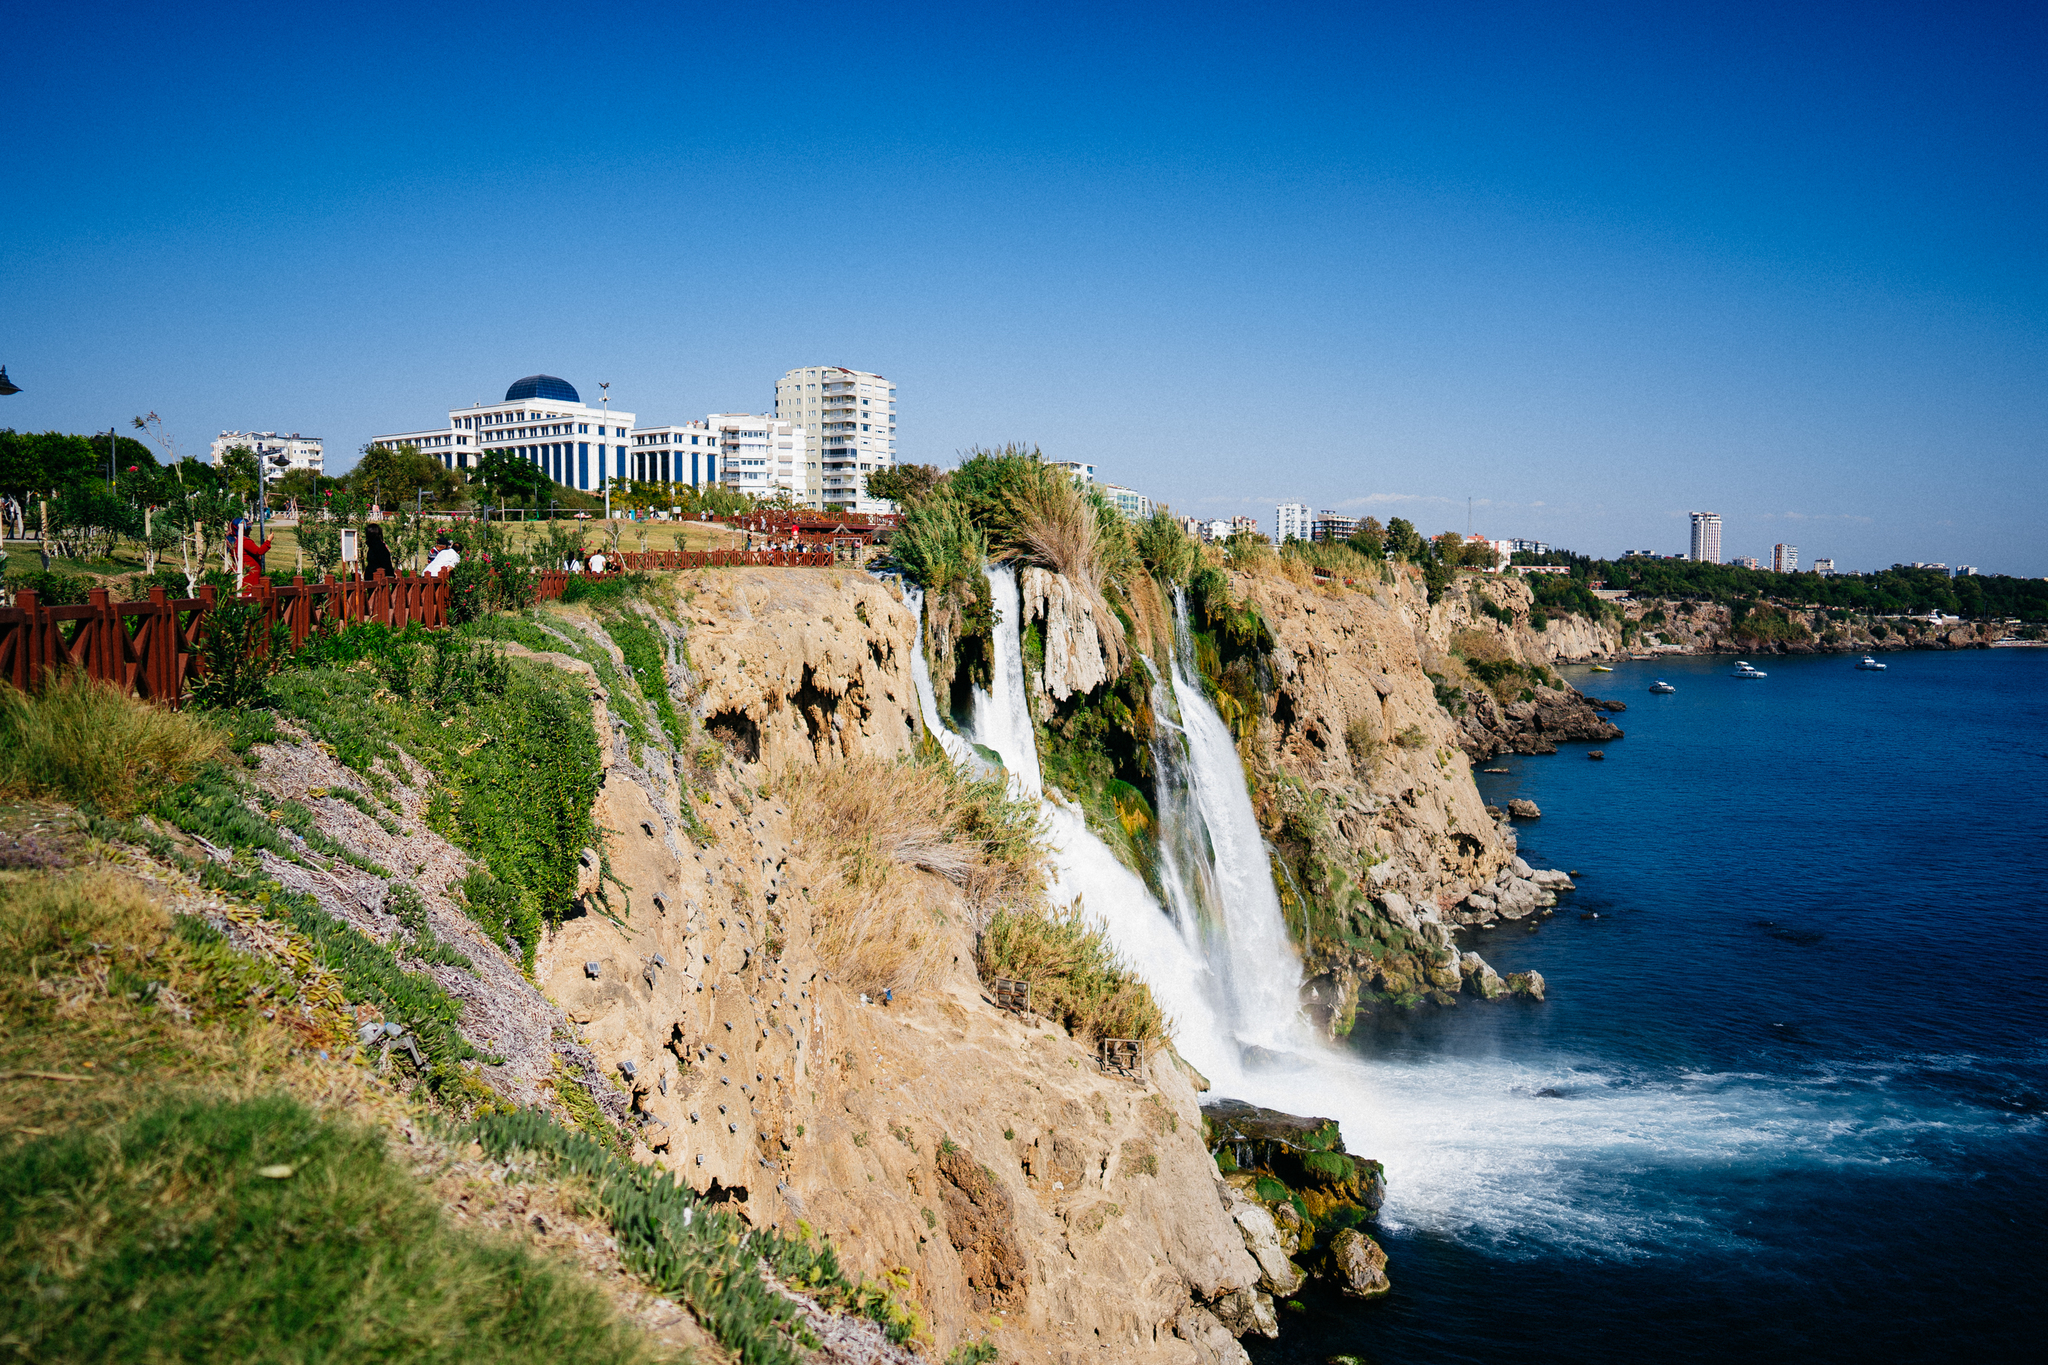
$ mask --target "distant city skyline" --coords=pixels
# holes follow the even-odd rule
[[[502,393],[507,376],[551,372],[656,424],[774,409],[776,375],[825,363],[863,366],[911,395],[894,458],[950,466],[964,447],[1025,440],[1191,517],[1259,516],[1283,501],[1440,531],[1473,529],[1612,557],[1630,545],[1684,552],[1691,508],[1717,507],[1743,554],[1793,542],[1849,568],[1931,560],[2048,575],[2037,510],[2048,503],[2048,152],[2043,13],[2009,7],[1683,6],[1617,13],[1455,4],[1422,8],[1151,6],[955,11],[875,5],[833,37],[833,60],[866,81],[857,101],[834,81],[781,79],[767,98],[741,63],[690,64],[688,99],[621,71],[621,53],[787,53],[791,34],[837,13],[681,5],[587,18],[522,3],[377,10],[339,27],[320,11],[88,4],[12,14],[5,112],[13,190],[0,209],[0,360],[21,392],[0,398],[0,426],[92,432],[154,410],[192,456],[224,429],[320,432],[330,473],[376,434]],[[493,81],[486,98],[449,61],[516,59],[564,27],[602,40],[548,42],[546,79]],[[224,98],[212,71],[289,71],[290,94]],[[83,99],[111,71],[148,74],[123,99]]]

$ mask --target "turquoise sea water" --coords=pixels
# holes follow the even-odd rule
[[[1737,681],[1724,659],[1619,665],[1612,675],[1569,670],[1582,689],[1629,704],[1603,762],[1588,762],[1583,744],[1546,757],[1496,759],[1478,781],[1487,800],[1535,799],[1544,817],[1520,824],[1523,855],[1534,865],[1576,869],[1580,884],[1549,921],[1466,936],[1499,971],[1540,969],[1551,984],[1549,1003],[1465,1004],[1359,1030],[1351,1046],[1369,1065],[1373,1119],[1347,1145],[1387,1161],[1392,1192],[1381,1231],[1396,1291],[1372,1305],[1311,1296],[1276,1343],[1248,1343],[1257,1362],[1321,1361],[1342,1351],[1376,1362],[1495,1361],[1508,1353],[1546,1360],[2007,1360],[2042,1350],[2048,1209],[2048,649],[1890,655],[1886,673],[1860,673],[1847,658],[1756,659],[1767,680]],[[1646,691],[1659,675],[1679,687],[1672,697]]]

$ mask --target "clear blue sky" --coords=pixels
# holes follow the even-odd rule
[[[900,458],[946,464],[966,445],[1025,439],[1192,513],[1271,515],[1280,499],[1411,517],[1425,532],[1474,526],[1600,552],[1683,549],[1688,508],[1722,512],[1729,556],[1788,541],[1854,568],[1922,558],[2048,575],[2047,21],[2040,5],[809,6],[109,6],[83,2],[6,11],[0,357],[25,392],[0,400],[0,425],[87,430],[154,409],[190,452],[227,426],[324,435],[335,469],[372,433],[422,426],[535,370],[559,374],[651,422],[772,406],[772,381],[790,366],[831,362],[883,372],[900,386]]]

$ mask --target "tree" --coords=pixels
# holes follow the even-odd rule
[[[942,471],[935,465],[914,463],[894,465],[875,470],[866,477],[866,491],[870,497],[884,499],[896,504],[901,509],[925,501],[942,476]]]
[[[1352,548],[1368,559],[1379,560],[1383,558],[1387,547],[1387,531],[1375,518],[1367,517],[1359,524],[1348,541]]]
[[[48,493],[89,480],[95,469],[94,450],[86,437],[55,432],[19,433],[0,429],[0,490],[24,498],[33,493]]]
[[[253,498],[257,495],[261,481],[261,469],[256,451],[247,445],[236,445],[224,452],[219,466],[228,490],[243,498]]]
[[[488,490],[504,506],[545,507],[554,487],[552,479],[537,465],[517,457],[504,449],[493,449],[484,453],[471,479]]]
[[[1385,540],[1398,559],[1413,561],[1423,556],[1426,543],[1410,522],[1403,518],[1393,518],[1388,525]]]
[[[362,447],[362,457],[345,482],[356,496],[390,507],[400,502],[418,503],[418,490],[425,490],[425,501],[439,507],[458,506],[463,500],[464,479],[459,472],[445,468],[440,460],[407,443],[393,448],[371,443]]]

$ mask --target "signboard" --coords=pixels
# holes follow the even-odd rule
[[[352,565],[358,563],[358,531],[353,528],[344,528],[340,530],[341,562]]]

